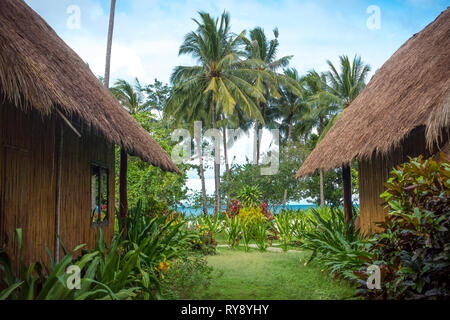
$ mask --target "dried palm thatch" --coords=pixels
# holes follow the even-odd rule
[[[119,145],[132,155],[138,156],[143,160],[161,168],[166,171],[181,173],[169,156],[161,147],[128,113],[94,75],[80,57],[68,46],[64,42],[46,22],[22,0],[1,0],[0,5],[0,94],[25,111],[32,108],[39,110],[44,115],[49,115],[58,111],[63,112],[67,117],[81,119],[83,126],[93,130],[112,143]]]
[[[413,129],[420,126],[425,126],[427,146],[430,150],[433,144],[445,141],[444,137],[449,135],[450,123],[450,8],[446,9],[437,19],[407,41],[376,73],[364,90],[344,112],[328,133],[306,160],[296,175],[297,178],[310,174],[319,169],[328,170],[349,163],[354,159],[369,159],[374,153],[384,155],[400,145]]]

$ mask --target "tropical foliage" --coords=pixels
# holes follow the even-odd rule
[[[389,212],[384,222],[379,225],[384,231],[374,236],[369,251],[373,257],[356,273],[361,280],[358,294],[368,299],[448,299],[450,295],[450,283],[448,275],[450,271],[450,165],[448,160],[443,157],[439,162],[432,158],[425,160],[421,157],[411,159],[408,163],[399,166],[392,171],[390,178],[386,184],[386,190],[382,195],[388,205]],[[377,265],[381,272],[381,288],[377,290],[368,290],[365,281],[368,276],[366,267],[373,264]]]

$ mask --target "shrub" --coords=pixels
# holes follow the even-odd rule
[[[360,234],[359,229],[356,229],[354,224],[358,212],[356,208],[354,210],[355,214],[350,222],[346,221],[343,210],[339,209],[331,209],[329,218],[323,218],[318,210],[312,208],[311,212],[313,216],[310,220],[311,224],[315,226],[314,229],[304,234],[304,240],[302,248],[314,251],[307,264],[316,257],[337,277],[343,277],[349,279],[354,279],[353,271],[364,265],[364,260],[370,257],[366,250],[367,242]]]
[[[198,251],[206,255],[215,254],[216,252],[217,243],[212,234],[208,225],[202,225],[198,224],[193,228],[197,234],[199,236],[191,240],[192,246],[192,251]]]
[[[8,287],[0,293],[0,300],[7,299],[34,300],[55,300],[74,299],[78,300],[93,299],[125,299],[136,296],[139,290],[145,290],[141,282],[132,271],[136,267],[141,248],[122,257],[117,252],[118,242],[116,237],[110,248],[106,250],[101,233],[99,239],[97,249],[85,254],[74,260],[73,255],[84,246],[79,246],[69,253],[64,249],[65,254],[59,263],[55,263],[50,254],[50,265],[44,272],[40,263],[34,262],[27,266],[23,262],[22,232],[20,228],[16,232],[20,250],[19,269],[17,275],[11,264],[11,259],[4,251],[0,250],[0,270],[2,274],[2,283]],[[81,288],[76,290],[71,289],[66,285],[70,274],[67,273],[67,268],[74,265],[81,269]]]
[[[214,237],[219,233],[222,231],[223,227],[224,221],[223,217],[219,214],[216,214],[212,215],[207,215],[200,218],[199,221],[203,224],[207,225],[213,237]]]
[[[256,207],[245,207],[240,210],[239,216],[244,223],[250,223],[262,220],[264,216],[260,208]]]
[[[240,210],[242,207],[239,201],[239,200],[236,199],[232,202],[233,203],[228,206],[226,214],[230,218],[239,214]]]
[[[168,271],[162,281],[162,290],[161,294],[163,299],[175,300],[184,299],[192,299],[196,294],[201,292],[206,289],[207,289],[212,279],[212,267],[208,266],[206,259],[199,255],[189,255],[177,259]]]
[[[288,246],[292,241],[292,239],[297,228],[296,225],[297,223],[295,215],[289,212],[290,211],[285,211],[280,214],[276,215],[274,219],[275,219],[276,226],[279,233],[279,237],[281,241],[281,246],[284,252],[288,250]]]
[[[238,246],[242,235],[242,221],[239,215],[236,216],[228,217],[225,217],[226,225],[224,232],[225,235],[228,243],[230,247],[235,248],[233,247]]]
[[[267,242],[269,234],[270,226],[270,222],[266,219],[262,219],[253,223],[253,230],[254,238],[258,247],[259,251],[266,251],[268,246],[268,242]]]
[[[444,156],[440,162],[433,159],[424,160],[419,156],[393,170],[389,179],[385,185],[387,190],[381,195],[387,202],[390,212],[379,226],[385,229],[382,233],[375,235],[369,250],[374,255],[366,265],[377,264],[380,268],[382,281],[381,290],[367,290],[365,283],[367,276],[366,266],[355,272],[362,281],[357,294],[369,299],[450,299],[450,235],[448,231],[450,227],[450,164]]]
[[[243,205],[247,207],[257,207],[260,202],[262,197],[262,193],[261,192],[257,186],[244,186],[240,191],[238,198]]]

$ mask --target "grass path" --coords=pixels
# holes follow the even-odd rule
[[[212,283],[208,289],[200,293],[196,299],[252,300],[250,299],[283,300],[324,299],[342,299],[350,297],[354,294],[354,289],[348,282],[333,280],[326,272],[322,272],[320,266],[314,262],[305,267],[304,263],[308,256],[305,252],[260,252],[253,250],[247,253],[240,249],[218,248],[218,255],[208,257],[208,262],[214,269]]]

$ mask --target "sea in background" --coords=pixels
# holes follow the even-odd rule
[[[183,213],[189,216],[190,215],[195,215],[193,216],[201,215],[203,211],[202,212],[202,208],[198,208],[186,207],[179,206],[177,210],[178,212]],[[310,208],[314,208],[317,206],[314,204],[294,204],[290,205],[286,205],[286,208],[295,210],[302,209],[306,210]],[[211,207],[207,207],[208,213],[212,214],[213,212],[213,208]],[[280,212],[283,206],[279,206],[276,211],[276,213]],[[221,210],[224,211],[226,210]]]

